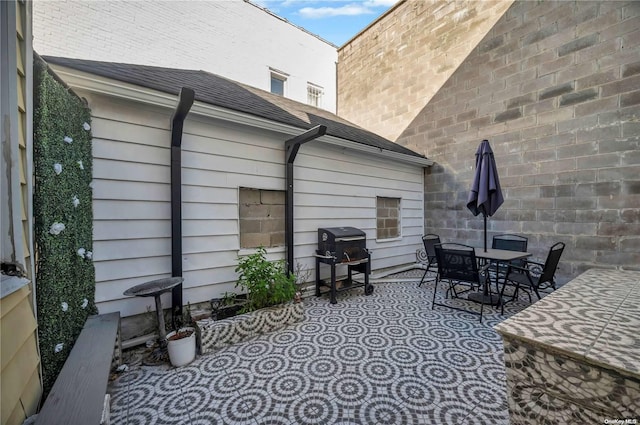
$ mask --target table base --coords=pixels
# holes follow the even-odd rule
[[[468,294],[468,299],[472,301],[484,304],[491,305],[498,305],[500,300],[500,296],[493,294],[485,294],[481,292],[476,292]]]

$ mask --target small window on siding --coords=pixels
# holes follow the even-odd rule
[[[239,194],[240,244],[241,248],[248,248],[285,246],[285,191],[279,191],[255,189],[251,188],[240,188]]]
[[[322,107],[323,88],[312,83],[308,83],[307,90],[307,104],[317,107]]]
[[[281,96],[285,96],[286,87],[287,75],[284,73],[279,72],[272,69],[270,72],[270,89],[271,93],[276,94]]]
[[[382,197],[377,197],[376,208],[377,206],[377,239],[389,239],[401,237],[400,206],[400,198]]]

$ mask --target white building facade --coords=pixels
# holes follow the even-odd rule
[[[134,1],[34,1],[34,50],[42,55],[187,69],[200,69],[330,111],[336,112],[336,75],[337,47],[326,41],[252,3],[243,0],[223,1],[173,1],[138,0]]]

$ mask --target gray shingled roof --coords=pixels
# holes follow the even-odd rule
[[[201,102],[291,125],[306,130],[321,124],[327,126],[327,134],[347,140],[406,155],[420,157],[424,156],[358,126],[330,112],[267,92],[205,71],[188,70],[76,59],[48,56],[43,56],[44,60],[49,63],[152,89],[171,94],[178,95],[181,87],[189,87],[195,91],[195,99]]]

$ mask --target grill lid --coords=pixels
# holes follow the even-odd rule
[[[336,242],[343,242],[361,240],[366,238],[366,233],[358,228],[350,227],[334,227],[332,228],[323,228],[319,229],[319,234],[322,242],[326,242],[332,235],[332,239]]]

